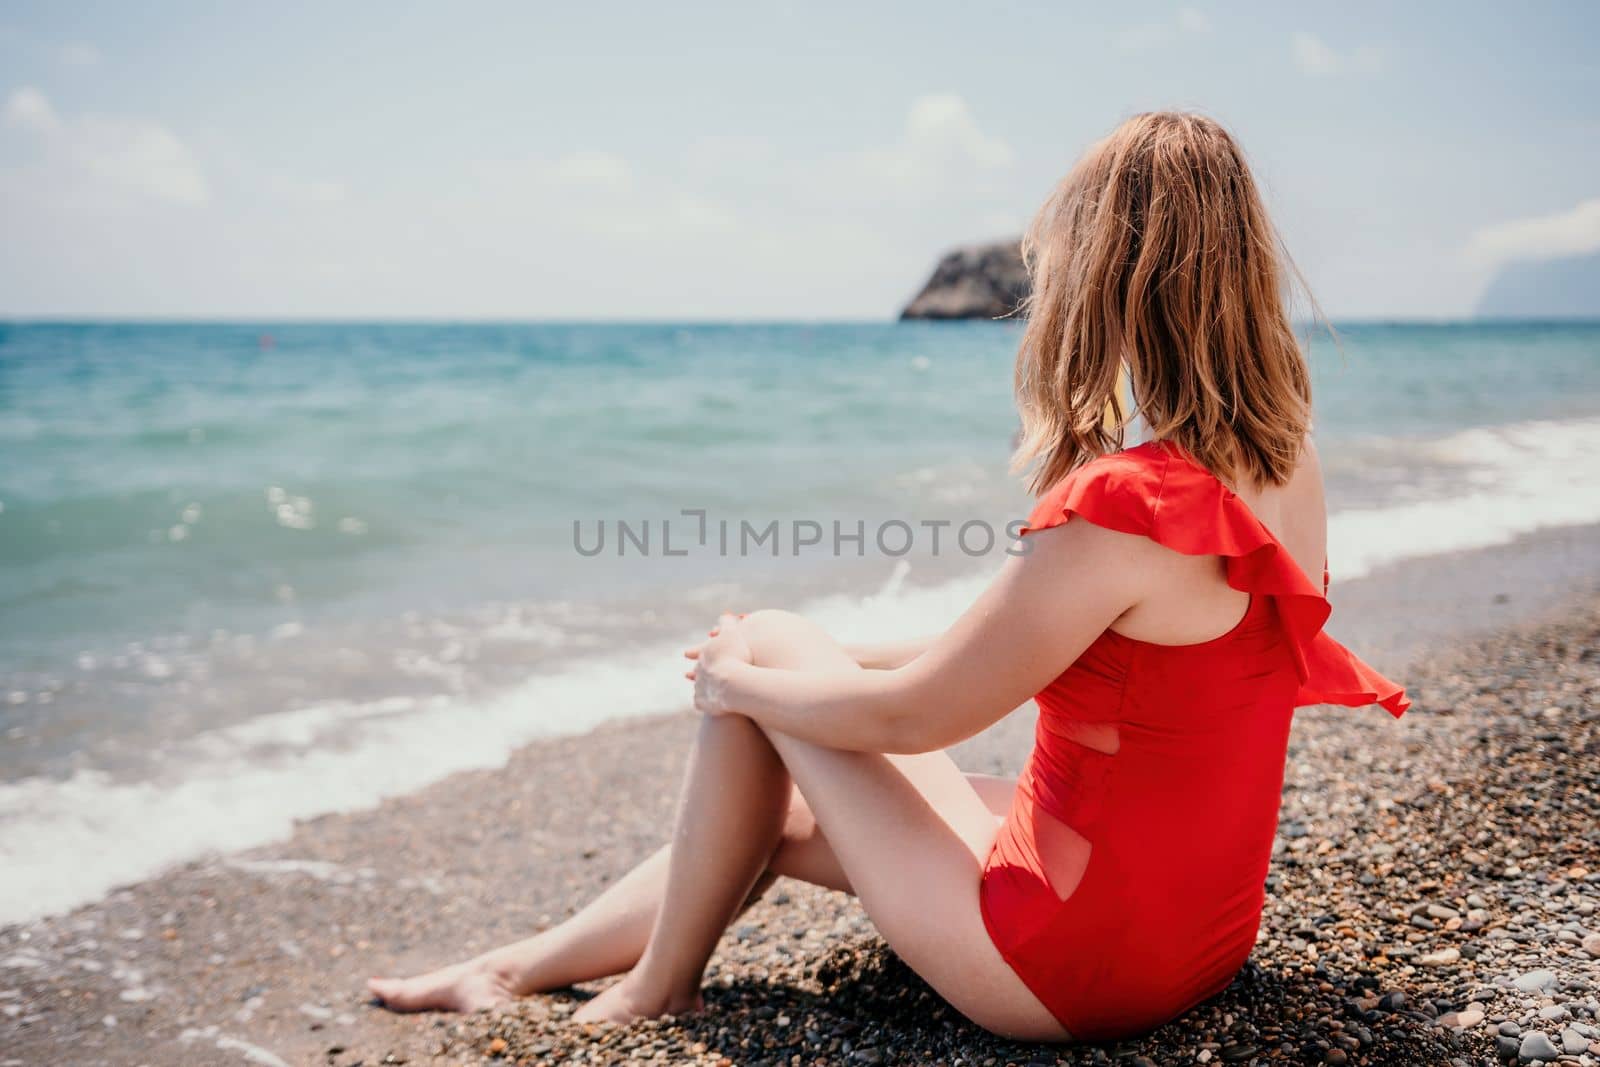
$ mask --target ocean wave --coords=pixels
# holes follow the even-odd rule
[[[237,850],[284,838],[298,819],[372,807],[387,797],[411,792],[459,771],[501,766],[515,748],[542,737],[583,732],[609,719],[684,709],[689,693],[679,674],[679,652],[693,635],[572,662],[563,668],[533,676],[493,700],[439,697],[312,705],[203,733],[172,747],[164,765],[176,769],[141,781],[120,781],[100,770],[79,770],[67,779],[31,778],[0,785],[0,922],[26,921],[92,901],[113,888],[209,853]],[[1334,511],[1328,529],[1334,578],[1345,581],[1408,559],[1501,544],[1541,528],[1600,522],[1600,419],[1520,424],[1462,432],[1428,444],[1409,443],[1418,464],[1451,464],[1465,469],[1464,490],[1453,496]],[[910,635],[947,624],[972,602],[987,580],[980,574],[922,586],[909,582],[909,563],[886,565],[881,587],[869,596],[833,594],[801,607],[845,641]]]
[[[79,770],[65,780],[37,777],[0,785],[0,864],[8,873],[0,887],[0,922],[26,921],[90,902],[119,885],[134,882],[208,853],[239,850],[285,837],[298,819],[373,807],[385,798],[414,791],[459,771],[499,767],[517,747],[539,738],[582,732],[610,719],[685,709],[689,693],[681,674],[681,651],[694,637],[616,655],[578,660],[562,671],[536,676],[496,698],[478,702],[442,697],[419,700],[393,698],[361,704],[331,703],[284,711],[197,735],[168,752],[166,764],[178,770],[143,781],[119,781],[99,769]],[[846,639],[919,632],[940,618],[953,618],[983,587],[979,577],[919,589],[902,587],[909,565],[892,565],[881,590],[870,596],[829,595],[804,609]]]
[[[1593,458],[1600,454],[1600,419],[1531,422],[1467,430],[1428,443],[1405,443],[1417,464],[1449,464],[1463,473],[1462,488],[1448,496],[1337,511],[1330,515],[1328,532],[1330,568],[1336,580],[1361,577],[1380,567],[1409,559],[1504,544],[1535,530],[1600,522],[1600,467]]]

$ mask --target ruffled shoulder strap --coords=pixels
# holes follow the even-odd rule
[[[1075,515],[1080,515],[1095,525],[1120,532],[1151,537],[1166,470],[1163,464],[1152,463],[1140,448],[1101,456],[1071,472],[1039,498],[1021,532],[1024,535],[1064,524]]]
[[[1311,581],[1290,554],[1244,502],[1209,471],[1179,449],[1162,443],[1150,443],[1090,461],[1067,476],[1039,498],[1022,531],[1023,535],[1060,525],[1077,515],[1101,527],[1149,538],[1168,548],[1189,555],[1215,555],[1225,558],[1228,582],[1234,589],[1273,599],[1292,652],[1300,684],[1296,706],[1325,703],[1355,706],[1378,704],[1397,717],[1410,706],[1402,688],[1388,680],[1322,630],[1332,610],[1324,591]]]

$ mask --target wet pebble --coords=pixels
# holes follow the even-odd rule
[[[1537,1031],[1531,1031],[1522,1037],[1518,1051],[1518,1060],[1523,1063],[1555,1060],[1561,1053],[1544,1033]]]

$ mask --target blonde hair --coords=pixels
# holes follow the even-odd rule
[[[1177,445],[1227,483],[1284,484],[1297,464],[1310,423],[1311,393],[1308,365],[1290,326],[1286,305],[1292,269],[1237,143],[1217,122],[1199,115],[1163,112],[1136,115],[1088,151],[1042,207],[1022,244],[1033,286],[1014,379],[1023,428],[1013,464],[1028,470],[1031,490],[1041,493],[1087,460],[1121,449],[1128,422],[1141,417],[1154,439]],[[1131,383],[1131,408],[1119,398],[1118,382],[1124,368]]]

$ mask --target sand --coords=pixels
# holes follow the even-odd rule
[[[851,899],[781,881],[730,933],[709,974],[706,1015],[588,1032],[564,1022],[578,996],[535,997],[499,1014],[394,1016],[367,1003],[364,977],[436,966],[556,922],[663,840],[694,719],[688,714],[615,723],[589,735],[530,744],[499,770],[461,774],[371,811],[317,818],[274,846],[196,861],[70,914],[0,929],[0,1064],[331,1064],[528,1062],[939,1063],[1254,1062],[1449,1063],[1570,1049],[1570,1062],[1600,1064],[1599,1026],[1600,761],[1595,694],[1600,683],[1600,527],[1542,533],[1502,548],[1422,560],[1335,588],[1335,633],[1410,685],[1419,706],[1399,724],[1376,710],[1311,710],[1296,723],[1267,913],[1253,962],[1226,993],[1144,1040],[1075,1050],[1001,1043],[959,1021],[886,952]],[[1013,772],[1025,755],[1032,717],[1021,712],[957,751],[970,770]]]

